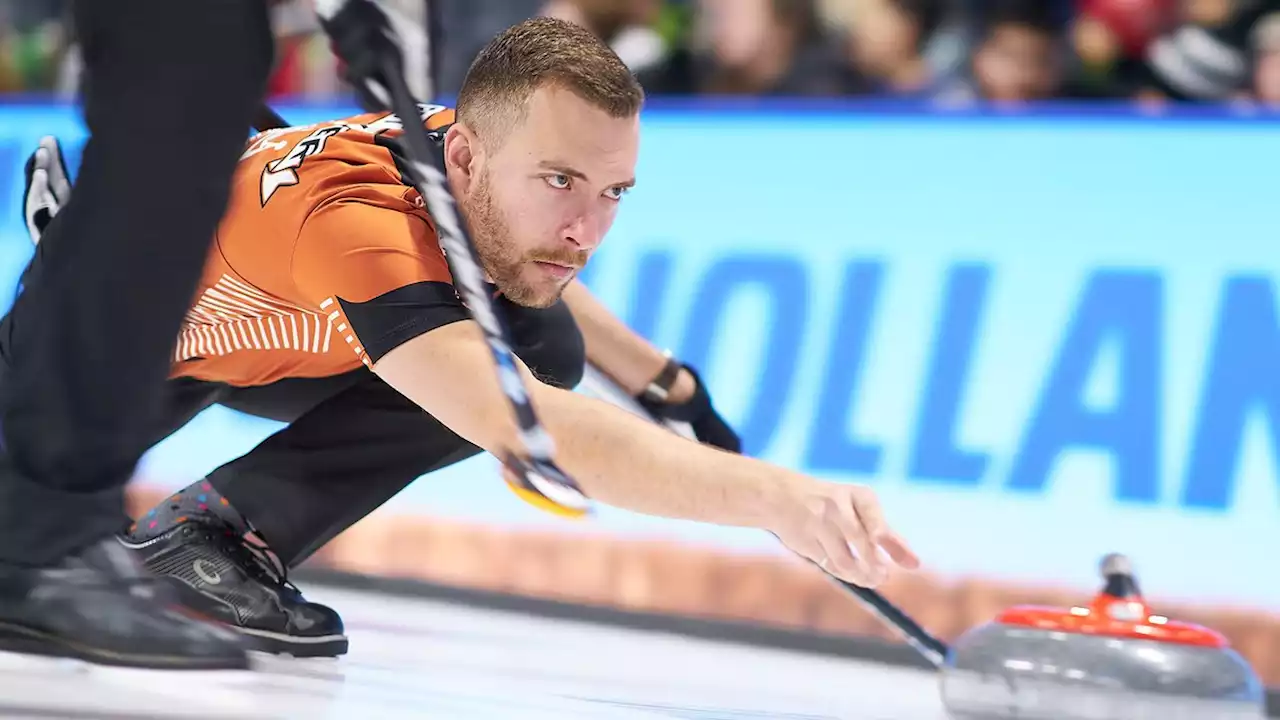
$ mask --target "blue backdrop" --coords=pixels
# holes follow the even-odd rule
[[[1280,605],[1280,580],[1271,561],[1280,544],[1280,324],[1276,301],[1275,158],[1280,156],[1280,123],[1208,109],[1155,118],[1127,109],[1052,109],[1023,114],[975,112],[944,116],[905,106],[749,106],[657,106],[647,114],[638,183],[585,279],[631,325],[702,369],[722,410],[741,429],[750,453],[830,479],[871,483],[882,493],[890,515],[936,571],[1092,585],[1097,557],[1114,549],[1132,554],[1154,594]],[[21,163],[40,134],[56,133],[73,146],[84,134],[70,108],[16,104],[0,110],[0,161],[8,168],[0,262],[5,298],[30,251],[20,219]],[[415,486],[395,501],[398,509],[442,512],[495,522],[566,524],[531,511],[505,493],[489,459],[477,459]],[[253,445],[276,426],[213,410],[150,455],[145,471],[168,482],[182,482]],[[670,534],[752,550],[773,547],[756,533],[697,527],[606,511],[585,529]],[[352,108],[286,107],[286,117],[306,121],[341,116]]]

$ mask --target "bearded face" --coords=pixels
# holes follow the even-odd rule
[[[547,85],[531,95],[522,117],[499,138],[480,139],[480,150],[466,164],[470,173],[458,203],[465,215],[485,272],[503,295],[516,304],[531,307],[547,307],[553,305],[595,251],[614,221],[621,198],[633,182],[638,150],[639,116],[616,117],[567,90]]]
[[[485,273],[503,295],[516,304],[529,307],[542,308],[555,304],[567,285],[586,264],[593,250],[556,239],[555,234],[544,231],[538,236],[537,218],[519,210],[519,201],[501,203],[495,190],[492,170],[484,170],[477,179],[473,192],[462,205]]]

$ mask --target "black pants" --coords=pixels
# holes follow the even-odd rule
[[[274,49],[264,0],[74,0],[73,15],[85,62],[84,117],[90,133],[72,198],[48,229],[40,245],[41,272],[30,272],[3,331],[7,376],[0,391],[0,563],[44,565],[119,529],[125,485],[148,446],[162,402],[172,346],[194,291],[210,241],[227,202],[230,177],[246,140],[254,110],[264,95]]]
[[[198,412],[215,403],[257,416],[290,423],[243,456],[211,472],[207,479],[254,527],[288,567],[297,564],[347,528],[396,495],[416,478],[479,453],[480,448],[462,439],[365,368],[344,375],[322,379],[292,379],[262,387],[239,389],[180,378],[169,383],[167,421],[157,426],[155,443],[179,428]],[[515,353],[544,381],[568,389],[578,385],[586,366],[583,339],[569,310],[562,302],[545,310],[520,308],[500,299],[497,306],[508,322]]]

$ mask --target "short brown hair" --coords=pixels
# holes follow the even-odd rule
[[[487,130],[499,137],[506,133],[499,131],[522,120],[528,98],[537,90],[548,84],[570,91],[616,118],[631,117],[639,112],[644,100],[643,90],[631,71],[610,47],[590,31],[574,23],[554,18],[538,17],[515,25],[495,37],[479,54],[470,67],[457,98],[457,119],[483,134]]]

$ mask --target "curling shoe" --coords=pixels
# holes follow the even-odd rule
[[[23,567],[0,564],[0,651],[25,655],[76,659],[98,665],[156,670],[240,671],[250,667],[243,638],[219,625],[190,617],[168,586],[143,571],[136,559],[110,537],[70,554],[50,567]]]
[[[251,542],[226,522],[209,514],[188,517],[171,529],[142,543],[123,535],[118,540],[136,553],[147,570],[171,583],[182,603],[191,610],[219,621],[246,636],[252,650],[298,657],[333,657],[347,653],[348,642],[340,616],[333,609],[306,600],[296,586],[288,581],[286,569],[269,549]]]

